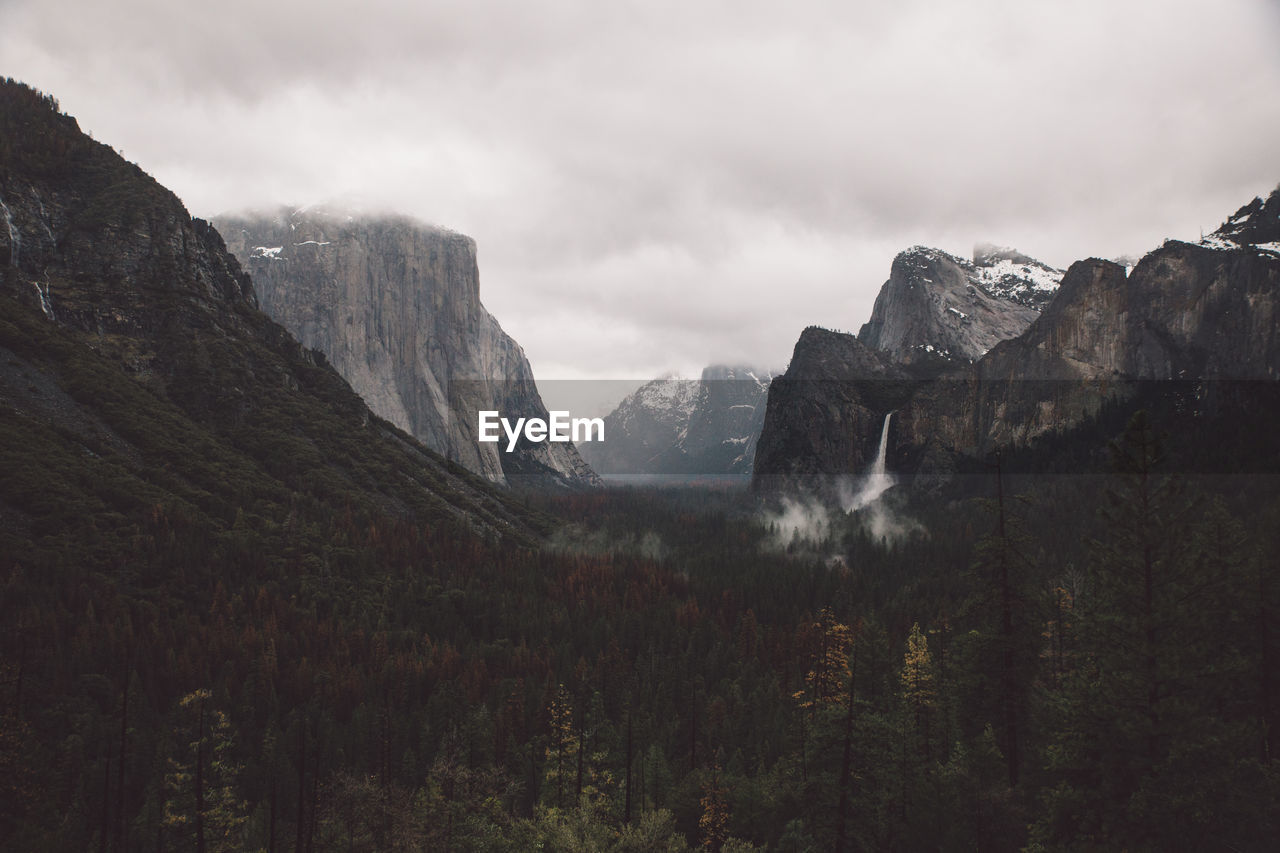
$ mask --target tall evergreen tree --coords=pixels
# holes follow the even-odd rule
[[[243,849],[243,827],[247,819],[247,806],[239,796],[237,785],[241,767],[234,759],[232,728],[225,712],[210,707],[211,691],[202,688],[187,695],[180,702],[181,727],[192,738],[169,763],[170,770],[166,777],[168,796],[164,806],[164,823],[167,830],[166,839],[198,851],[229,851]]]
[[[1231,548],[1223,538],[1213,545],[1198,503],[1180,479],[1160,473],[1164,460],[1160,441],[1144,412],[1137,413],[1112,448],[1114,475],[1102,508],[1103,536],[1093,545],[1086,586],[1074,604],[1080,654],[1057,703],[1056,736],[1047,756],[1059,780],[1047,797],[1048,810],[1032,832],[1038,842],[1054,845],[1100,845],[1138,849],[1183,849],[1259,837],[1244,816],[1255,813],[1256,799],[1269,786],[1247,754],[1246,724],[1223,714],[1238,653],[1228,629],[1230,577],[1220,570],[1227,553],[1206,559],[1213,548]]]

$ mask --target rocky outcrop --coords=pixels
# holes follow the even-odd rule
[[[1094,258],[1070,266],[1053,300],[1022,334],[999,343],[975,362],[925,374],[908,358],[897,364],[865,347],[851,336],[806,330],[796,348],[791,370],[774,382],[756,461],[756,485],[764,488],[798,475],[853,473],[864,466],[887,412],[896,410],[889,436],[895,465],[930,474],[946,473],[962,458],[979,459],[998,448],[1021,447],[1047,435],[1064,433],[1096,416],[1104,406],[1154,392],[1183,394],[1186,407],[1211,410],[1219,397],[1248,395],[1239,383],[1263,382],[1269,390],[1280,376],[1280,192],[1242,207],[1224,226],[1196,244],[1172,240],[1146,255],[1129,273],[1119,264]],[[916,377],[910,382],[893,381],[905,371]],[[812,376],[824,381],[795,381]]]
[[[478,411],[497,410],[504,418],[547,417],[527,357],[480,302],[476,244],[469,237],[397,216],[355,216],[319,208],[215,219],[231,250],[251,274],[263,309],[308,346],[321,350],[373,410],[439,452],[492,481],[501,483],[590,485],[597,480],[571,443],[523,442],[509,454],[505,444],[478,441]]]
[[[859,339],[869,347],[886,353],[900,363],[933,363],[942,368],[949,363],[974,361],[986,354],[995,344],[1023,333],[1056,292],[1062,272],[1010,249],[979,245],[971,262],[935,249],[917,246],[900,253],[893,262],[891,273],[877,297],[870,320],[860,330]]]
[[[786,372],[774,379],[769,391],[764,425],[756,451],[753,484],[756,489],[821,491],[830,480],[864,471],[874,455],[885,414],[908,402],[916,383],[906,369],[851,335],[811,326],[802,332]]]
[[[601,475],[617,477],[658,477],[750,476],[757,443],[763,423],[771,371],[753,368],[716,365],[705,368],[698,380],[666,378],[651,381],[627,397],[605,419],[605,441],[583,446],[584,456]]]

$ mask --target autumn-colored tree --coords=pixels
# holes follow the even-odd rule
[[[242,834],[247,817],[247,805],[238,795],[237,780],[242,768],[233,758],[233,737],[229,719],[223,711],[209,707],[212,693],[205,688],[185,695],[179,702],[179,730],[192,739],[179,747],[178,755],[169,758],[169,771],[165,777],[167,796],[163,811],[167,839],[181,841],[200,853],[243,850],[244,845]]]
[[[728,838],[729,807],[727,799],[727,793],[720,780],[720,768],[715,765],[709,778],[704,785],[701,801],[702,813],[699,819],[699,827],[702,838],[702,848],[718,853]]]
[[[577,775],[578,739],[573,727],[572,699],[566,687],[562,684],[557,687],[548,706],[549,734],[546,750],[546,777],[544,790],[554,790],[556,794],[556,806],[562,808],[566,805],[566,783],[575,780]]]
[[[803,708],[814,709],[823,705],[841,702],[845,699],[845,691],[850,672],[849,657],[854,635],[849,627],[836,619],[830,608],[823,608],[811,626],[814,646],[810,668],[805,677],[805,689],[793,694]]]
[[[930,755],[930,722],[937,698],[933,660],[926,639],[918,623],[914,623],[909,635],[901,673],[902,695],[909,722],[913,729],[921,755],[926,761]]]

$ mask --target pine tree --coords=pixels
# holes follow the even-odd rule
[[[921,758],[927,761],[931,756],[930,735],[930,724],[937,698],[933,661],[926,638],[920,629],[919,624],[915,622],[908,637],[901,675],[902,695],[908,721],[912,729]]]
[[[727,793],[720,780],[720,769],[717,765],[712,768],[712,774],[705,785],[701,801],[702,813],[699,819],[699,827],[702,837],[702,847],[716,853],[720,851],[728,837],[729,808],[727,798]]]
[[[247,819],[247,804],[238,796],[237,785],[241,767],[234,759],[232,730],[228,717],[220,710],[210,708],[211,691],[203,689],[185,695],[179,703],[181,728],[192,739],[179,749],[179,756],[169,758],[169,771],[165,777],[167,797],[162,811],[167,840],[181,840],[193,850],[217,853],[244,849],[243,827]]]
[[[850,674],[849,657],[853,636],[849,626],[837,621],[830,608],[823,608],[812,627],[815,637],[815,647],[810,668],[805,679],[806,690],[793,694],[803,707],[811,709],[824,705],[843,701],[845,694],[845,688]]]
[[[574,729],[572,709],[572,699],[565,685],[560,685],[554,694],[548,707],[550,731],[546,749],[546,777],[544,790],[555,790],[555,805],[563,809],[566,804],[566,783],[577,778],[577,761],[579,746],[578,734]]]
[[[1047,812],[1034,828],[1033,839],[1049,845],[1076,844],[1165,849],[1223,845],[1253,831],[1248,815],[1260,813],[1253,802],[1269,785],[1251,763],[1247,723],[1232,716],[1230,696],[1238,680],[1240,653],[1231,628],[1232,558],[1236,537],[1213,534],[1224,522],[1204,513],[1179,479],[1161,474],[1162,446],[1144,413],[1139,412],[1112,448],[1115,475],[1102,512],[1103,536],[1093,546],[1086,584],[1072,607],[1079,654],[1057,700],[1056,736],[1047,756],[1059,780],[1047,797]]]
[[[1032,610],[1026,579],[1030,565],[1030,541],[1013,509],[1018,503],[1005,497],[1001,465],[997,458],[997,498],[992,502],[993,528],[977,545],[971,569],[977,591],[967,606],[977,625],[967,638],[977,659],[970,664],[976,669],[967,698],[970,736],[976,736],[987,724],[992,726],[1005,762],[1009,787],[1019,784],[1026,727],[1028,697],[1035,670],[1035,633],[1038,622]]]

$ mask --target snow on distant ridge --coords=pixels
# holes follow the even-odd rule
[[[1259,197],[1241,208],[1212,233],[1201,238],[1197,245],[1214,250],[1232,251],[1248,247],[1269,255],[1277,252],[1277,246],[1280,242],[1280,187],[1266,199]]]
[[[992,263],[974,265],[973,270],[980,280],[984,289],[995,295],[1011,298],[1019,291],[1028,290],[1044,293],[1053,293],[1059,288],[1064,272],[1038,262],[1020,263],[1007,259],[1001,259]]]
[[[1014,249],[987,243],[980,243],[974,246],[972,261],[938,249],[918,245],[912,247],[902,254],[946,258],[963,269],[972,284],[992,296],[1009,300],[1038,309],[1042,308],[1057,290],[1065,273]],[[922,283],[931,281],[920,272]]]

